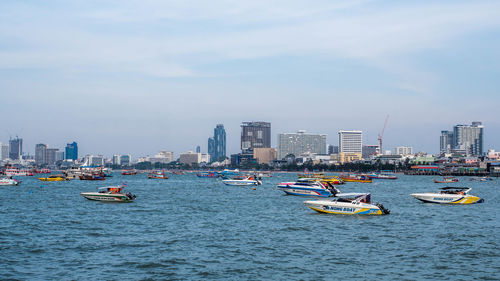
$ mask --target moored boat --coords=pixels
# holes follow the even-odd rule
[[[70,180],[63,175],[59,174],[56,175],[51,175],[47,177],[45,177],[37,178],[41,181],[46,181],[50,182],[57,181],[65,181]]]
[[[123,185],[121,186],[112,186],[102,187],[98,189],[98,192],[82,192],[80,195],[87,199],[91,200],[107,202],[111,202],[124,203],[133,202],[137,197],[129,192],[125,194],[121,192],[125,186]]]
[[[255,178],[255,176],[249,176],[241,178],[226,179],[222,180],[223,183],[227,185],[238,186],[246,186],[257,185],[261,185],[262,183],[261,181]]]
[[[148,174],[148,178],[151,179],[167,179],[170,177],[166,176],[164,169],[160,171],[153,171],[149,173]]]
[[[410,195],[423,202],[428,203],[451,204],[468,204],[483,203],[484,199],[480,198],[480,197],[468,194],[471,188],[465,187],[446,187],[438,189],[440,190],[436,193],[429,192],[427,193],[414,193]]]
[[[12,176],[32,176],[35,174],[31,171],[26,169],[12,168],[13,167],[5,169],[4,174],[9,177]]]
[[[370,179],[386,179],[395,180],[399,178],[396,175],[388,173],[376,173],[367,175]]]
[[[452,177],[444,177],[443,180],[440,180],[434,179],[434,183],[454,183],[459,181],[459,179]]]
[[[10,185],[15,186],[20,184],[21,182],[20,180],[14,179],[10,177],[2,177],[4,178],[0,178],[0,186],[5,186]]]
[[[122,170],[121,175],[135,175],[137,174],[137,170],[133,169],[129,169],[127,170]]]
[[[373,204],[371,201],[371,197],[370,193],[341,193],[336,195],[336,197],[332,199],[328,198],[329,199],[309,200],[304,202],[304,204],[313,210],[321,213],[353,215],[385,215],[391,212],[379,203]]]
[[[372,179],[367,176],[368,175],[360,174],[357,174],[353,175],[341,175],[340,177],[342,181],[347,182],[353,182],[368,183],[372,183]]]
[[[285,182],[281,183],[277,186],[279,190],[284,192],[289,195],[304,196],[329,197],[340,192],[331,184],[327,182],[323,182],[320,180],[312,178],[301,178],[295,182]]]
[[[198,176],[196,177],[207,178],[218,178],[220,175],[216,172],[200,172],[196,174]]]
[[[79,176],[80,180],[105,180],[105,177],[103,173],[83,173]]]

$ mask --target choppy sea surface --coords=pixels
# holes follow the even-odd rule
[[[472,187],[471,194],[484,198],[486,203],[470,205],[439,205],[422,203],[409,195],[413,192],[432,192],[443,186],[432,182],[433,177],[419,176],[402,176],[397,180],[375,180],[373,184],[348,183],[340,187],[342,192],[371,192],[373,202],[380,202],[392,212],[388,216],[356,216],[321,214],[312,211],[303,204],[304,197],[288,196],[275,188],[279,182],[297,179],[297,174],[276,174],[271,178],[264,178],[264,184],[256,188],[225,186],[220,179],[198,178],[193,174],[173,175],[167,180],[148,180],[145,174],[124,177],[115,172],[114,177],[98,182],[74,180],[67,182],[40,182],[34,177],[24,177],[21,186],[0,186],[0,279],[41,280],[332,280],[500,280],[500,179],[487,182],[473,182],[464,177],[455,185]],[[94,191],[97,187],[120,184],[127,181],[127,190],[137,195],[136,201],[128,204],[106,203],[87,200],[80,196],[79,192]]]

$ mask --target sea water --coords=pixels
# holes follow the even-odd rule
[[[485,199],[485,203],[472,205],[442,205],[422,203],[409,195],[415,192],[431,192],[444,185],[432,183],[433,177],[421,176],[402,176],[397,180],[375,180],[372,184],[350,183],[340,186],[341,192],[371,192],[373,202],[381,202],[392,214],[384,216],[358,216],[319,214],[306,207],[302,202],[309,198],[286,195],[275,186],[280,182],[296,179],[296,174],[276,174],[271,178],[263,178],[263,185],[255,188],[224,185],[220,179],[198,178],[193,174],[173,175],[167,180],[147,179],[146,175],[124,176],[115,173],[114,177],[101,181],[40,182],[34,177],[24,177],[21,186],[0,186],[0,279],[45,280],[145,280],[368,280],[472,280],[495,280],[500,278],[500,243],[499,196],[500,180],[473,182],[464,177],[454,186],[468,186],[472,188],[471,193]],[[126,190],[138,195],[135,202],[122,204],[91,201],[80,196],[80,192],[93,191],[102,186],[120,184],[127,181]]]

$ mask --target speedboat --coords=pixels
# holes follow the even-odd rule
[[[4,178],[0,178],[0,185],[18,185],[22,182],[21,181],[8,177],[2,177]]]
[[[285,182],[281,183],[277,186],[279,190],[281,190],[290,195],[304,196],[308,196],[329,197],[334,195],[339,192],[331,183],[312,178],[301,178],[294,182]]]
[[[313,210],[322,213],[356,215],[385,215],[391,212],[379,203],[375,204],[371,203],[371,197],[370,193],[342,193],[335,195],[337,197],[330,199],[331,198],[326,199],[312,200],[305,201],[304,204]]]
[[[262,182],[254,177],[255,176],[246,176],[248,177],[240,178],[226,179],[222,180],[223,183],[227,185],[238,186],[243,186],[260,185],[263,183]]]
[[[485,199],[472,195],[468,194],[471,188],[465,187],[446,187],[438,189],[440,190],[436,193],[414,193],[410,195],[421,201],[428,203],[453,204],[466,204],[483,203]]]
[[[382,173],[377,173],[373,174],[369,174],[368,177],[371,179],[387,179],[394,180],[398,179],[398,177],[392,174]]]
[[[459,179],[452,177],[444,177],[443,180],[438,180],[434,179],[434,183],[454,183],[459,181]]]
[[[123,185],[121,186],[112,186],[102,187],[98,189],[98,192],[84,192],[80,194],[82,196],[90,200],[109,202],[115,202],[122,203],[131,202],[135,200],[136,196],[129,192],[125,194],[121,192],[125,186]]]
[[[65,175],[51,175],[47,177],[37,178],[41,181],[51,181],[49,182],[56,181],[65,181],[70,180],[64,176]]]

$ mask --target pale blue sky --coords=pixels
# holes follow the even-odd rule
[[[35,143],[46,143],[53,147],[62,147],[75,139],[79,144],[81,153],[151,155],[160,150],[173,150],[177,155],[200,145],[205,152],[207,140],[217,123],[224,123],[227,132],[229,153],[239,152],[240,125],[242,121],[272,121],[273,144],[278,133],[303,130],[327,134],[329,143],[337,144],[337,130],[363,130],[365,144],[375,144],[386,115],[390,115],[384,142],[386,149],[402,145],[413,146],[416,151],[438,152],[440,131],[459,123],[483,122],[485,126],[485,147],[500,150],[499,90],[500,64],[500,1],[260,1],[40,1],[7,1],[0,1],[0,97],[2,102],[0,142],[7,142],[10,135],[24,137],[25,151],[33,153]]]

